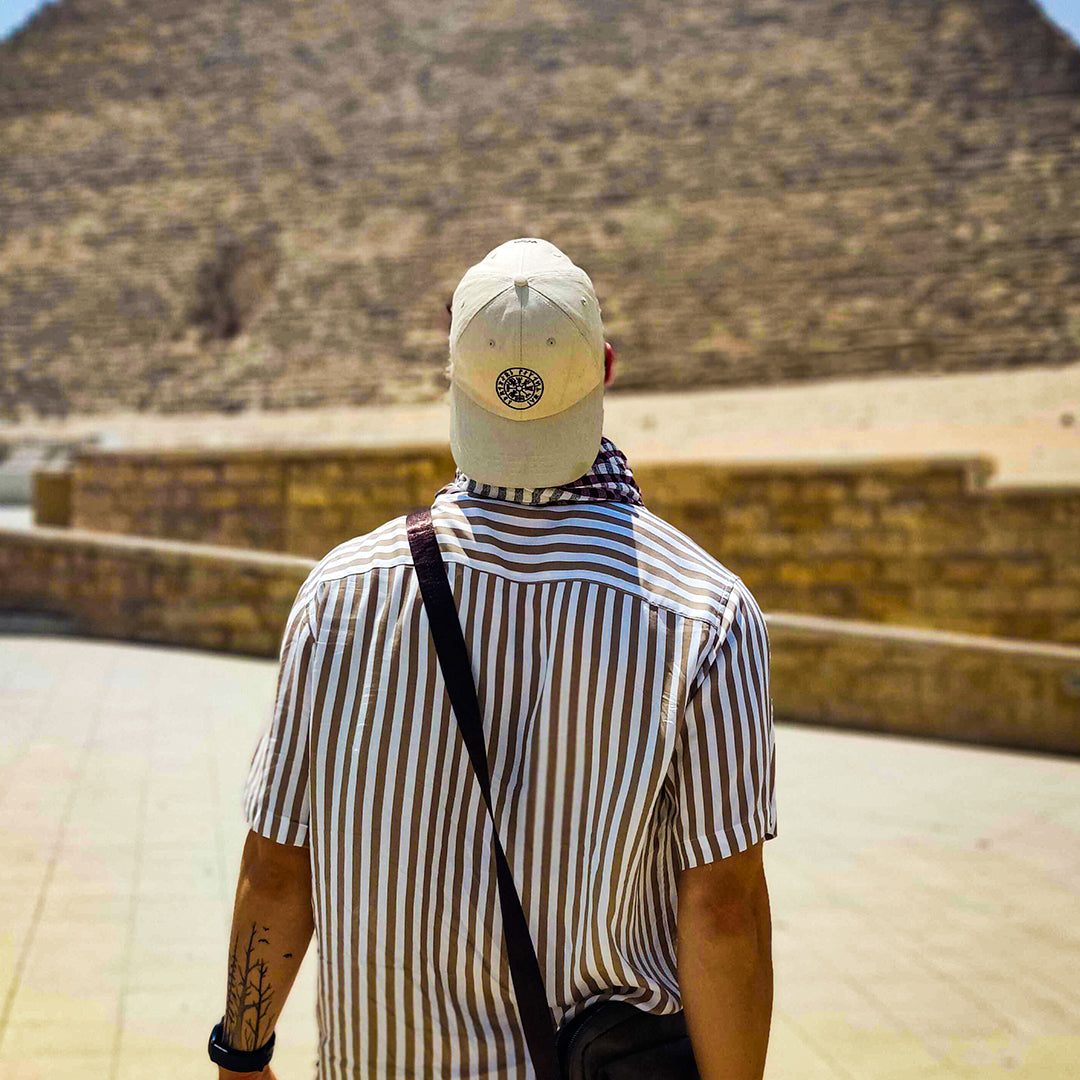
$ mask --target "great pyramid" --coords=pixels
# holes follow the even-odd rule
[[[621,389],[680,389],[845,375],[1066,364],[1080,357],[1080,51],[1027,0],[578,0],[441,0],[61,0],[0,48],[0,415],[9,419],[121,409],[168,412],[432,399],[445,388],[445,301],[465,267],[513,235],[547,236],[591,272],[621,361]]]

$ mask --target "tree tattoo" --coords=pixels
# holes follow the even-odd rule
[[[241,946],[240,935],[236,935],[229,960],[224,1033],[228,1045],[239,1050],[253,1050],[262,1046],[268,1036],[263,1029],[274,997],[268,977],[268,966],[262,957],[256,955],[258,945],[269,945],[269,939],[259,935],[257,925],[253,922],[246,946]],[[261,927],[264,933],[269,931],[269,927]]]

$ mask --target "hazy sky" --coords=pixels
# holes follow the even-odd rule
[[[1043,0],[1042,7],[1058,25],[1069,32],[1075,41],[1080,42],[1080,0]],[[43,5],[41,0],[0,0],[0,40],[7,37],[14,29],[23,24],[31,13]]]

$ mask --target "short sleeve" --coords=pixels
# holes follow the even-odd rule
[[[314,595],[313,574],[299,592],[285,627],[280,651],[276,695],[270,722],[260,738],[251,763],[244,792],[245,815],[249,826],[256,833],[279,843],[303,846],[307,843],[310,811],[308,790],[310,711],[309,675],[315,641],[311,626],[309,609]]]
[[[728,857],[776,834],[773,721],[769,679],[769,642],[764,616],[746,585],[739,579],[729,602],[729,616],[694,680],[674,754],[673,767],[677,805],[675,851],[677,865],[681,869]]]

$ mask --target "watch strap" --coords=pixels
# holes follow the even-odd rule
[[[241,1072],[259,1072],[268,1065],[272,1057],[277,1033],[272,1033],[269,1040],[261,1047],[250,1051],[234,1049],[224,1042],[223,1030],[224,1018],[212,1030],[208,1045],[208,1051],[211,1061],[228,1071]]]

